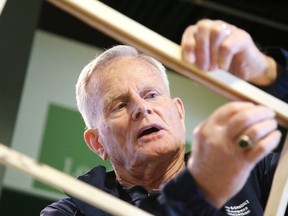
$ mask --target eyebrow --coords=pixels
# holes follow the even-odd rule
[[[115,101],[119,100],[119,99],[127,97],[127,94],[125,93],[120,94],[122,93],[112,96],[108,97],[104,102],[104,111],[108,110],[110,105]]]

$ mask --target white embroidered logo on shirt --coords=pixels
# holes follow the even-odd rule
[[[228,215],[235,216],[242,216],[247,215],[252,212],[248,208],[247,204],[248,205],[250,202],[247,200],[245,201],[239,205],[237,206],[225,206],[226,212]]]

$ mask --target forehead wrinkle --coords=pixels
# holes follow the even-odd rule
[[[93,94],[100,99],[104,99],[103,104],[102,102],[101,107],[104,112],[108,105],[119,98],[132,94],[131,92],[129,93],[124,89],[120,90],[124,92],[117,92],[117,95],[109,95],[105,97],[106,91],[103,91],[107,88],[106,84],[109,86],[113,82],[119,78],[117,72],[118,67],[123,64],[127,64],[126,60],[132,59],[136,59],[133,65],[135,72],[135,76],[139,71],[137,70],[143,70],[143,64],[144,62],[146,72],[148,72],[147,76],[156,76],[162,78],[159,72],[154,66],[145,60],[133,57],[118,57],[108,62],[100,68],[97,69],[93,75]],[[140,90],[143,86],[139,86],[134,83],[130,83],[130,87],[134,84],[133,89],[140,92]],[[151,89],[156,89],[155,86],[146,86],[145,88],[146,90]],[[114,78],[112,80],[110,76],[113,74]],[[109,79],[109,83],[107,83],[107,78]],[[123,74],[119,77],[122,78]],[[158,88],[155,90],[160,90]],[[99,102],[96,103],[99,105]]]

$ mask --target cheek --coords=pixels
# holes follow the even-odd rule
[[[175,106],[171,105],[173,106],[169,105],[166,107],[169,107],[170,106],[171,108],[167,110],[166,108],[166,116],[168,116],[170,122],[178,123],[176,122],[180,121],[180,117],[177,110]],[[164,111],[165,113],[165,110]]]
[[[186,131],[185,126],[184,120],[182,119],[178,113],[177,109],[175,108],[176,109],[171,109],[170,112],[168,112],[169,123],[172,128],[173,133],[177,136],[185,136]]]
[[[126,134],[127,129],[120,125],[124,125],[122,124],[117,124],[113,123],[115,124],[106,124],[102,127],[101,132],[101,141],[104,143],[102,143],[105,149],[110,155],[114,154],[118,154],[124,150],[126,144],[126,140],[127,132]]]
[[[113,147],[114,143],[114,135],[112,127],[104,123],[99,131],[99,141],[108,153],[110,152],[110,148]]]
[[[107,125],[105,131],[106,129],[106,135],[109,141],[111,139],[117,141],[118,141],[119,144],[121,144],[125,138],[127,130],[127,128],[123,122],[119,121],[115,122],[112,123],[114,124],[111,124]]]

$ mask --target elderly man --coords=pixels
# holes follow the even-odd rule
[[[183,104],[180,98],[171,98],[168,81],[164,67],[154,59],[141,53],[129,46],[118,45],[106,51],[91,62],[83,69],[76,86],[77,104],[87,126],[84,137],[89,148],[104,160],[110,159],[114,171],[106,173],[105,167],[97,167],[79,178],[88,183],[155,215],[234,215],[238,212],[247,215],[262,215],[278,156],[272,155],[267,156],[277,145],[281,136],[278,130],[274,112],[265,107],[246,102],[232,102],[218,109],[205,121],[194,130],[193,149],[191,154],[185,154],[184,146],[186,133],[184,121],[185,112]],[[254,61],[251,57],[260,58],[262,71],[274,71],[270,73],[265,72],[252,76],[254,81],[263,80],[269,77],[270,82],[260,84],[277,85],[276,79],[277,69],[275,61],[256,49],[239,49],[233,53],[227,68],[238,68],[245,56],[248,64]],[[72,197],[67,197],[50,205],[41,212],[42,216],[79,215],[109,215],[100,209],[92,207]],[[185,57],[188,61],[197,62],[198,66],[208,68],[225,67],[216,60],[210,60],[206,63],[199,59],[197,52],[204,50],[200,56],[213,54],[215,50],[209,54],[203,49],[194,45],[199,33],[205,29],[214,29],[210,26],[203,26],[203,22],[187,29],[182,42]],[[220,44],[235,34],[243,34],[242,30],[233,27],[233,33],[222,36],[222,23],[216,21],[218,28],[211,31],[222,38],[216,40],[218,48],[222,49]],[[258,144],[252,148],[244,150],[237,145],[238,139],[242,134],[248,135],[253,142]],[[247,42],[241,42],[243,46],[248,42],[253,45],[253,41],[247,36]],[[242,55],[241,62],[232,59]],[[194,41],[189,37],[192,28]],[[200,31],[194,31],[194,27]],[[210,41],[210,37],[205,38]]]

